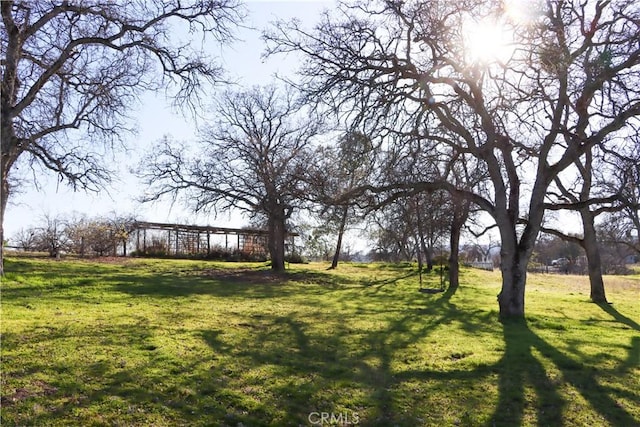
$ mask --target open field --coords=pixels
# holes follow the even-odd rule
[[[279,426],[320,425],[322,421],[369,426],[597,426],[640,426],[640,275],[605,278],[610,305],[590,304],[587,278],[572,276],[531,275],[527,293],[527,322],[499,322],[497,312],[499,273],[464,269],[458,291],[435,294],[419,293],[415,265],[345,264],[336,271],[326,271],[327,264],[293,265],[286,276],[273,276],[264,264],[229,264],[173,260],[61,261],[10,257],[5,263],[7,273],[2,284],[2,425],[163,426]],[[426,276],[431,286],[439,286],[439,275]]]

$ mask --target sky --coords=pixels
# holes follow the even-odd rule
[[[237,212],[219,212],[217,216],[191,213],[178,203],[172,205],[169,200],[154,203],[141,204],[136,199],[142,195],[145,188],[131,171],[143,156],[163,136],[168,135],[179,141],[194,142],[197,137],[196,125],[205,123],[199,118],[199,122],[175,109],[163,94],[148,93],[143,96],[139,105],[131,111],[132,122],[138,129],[137,133],[126,138],[127,151],[105,156],[105,163],[117,172],[114,182],[98,193],[75,192],[63,183],[53,174],[38,175],[38,186],[28,185],[10,198],[4,222],[5,237],[10,239],[23,229],[42,224],[45,215],[51,217],[69,217],[85,215],[89,217],[107,216],[112,213],[120,215],[133,215],[141,220],[156,222],[183,223],[224,227],[243,227],[249,221]],[[265,46],[260,37],[262,30],[275,20],[297,18],[307,27],[312,27],[324,9],[329,9],[335,5],[334,0],[292,0],[284,1],[262,0],[245,0],[248,16],[243,25],[236,33],[238,41],[228,46],[213,45],[211,54],[219,59],[220,64],[225,68],[228,78],[245,87],[273,83],[275,74],[292,76],[300,64],[292,55],[263,58]],[[363,249],[363,242],[355,236],[354,246]],[[575,222],[562,220],[565,225]]]
[[[105,156],[105,161],[109,167],[117,169],[119,178],[99,193],[75,192],[51,174],[38,176],[39,186],[28,185],[19,193],[11,196],[5,217],[5,236],[10,239],[22,229],[41,224],[45,215],[52,217],[78,215],[93,217],[115,213],[124,215],[133,214],[141,220],[157,222],[174,222],[227,227],[238,227],[246,225],[246,220],[236,213],[218,214],[218,216],[195,215],[184,209],[177,203],[172,206],[169,201],[151,204],[141,204],[135,200],[144,192],[144,187],[131,172],[145,152],[164,136],[169,135],[180,141],[193,141],[196,137],[196,122],[175,109],[163,94],[148,93],[142,97],[140,105],[130,113],[138,130],[136,134],[126,138],[127,151]],[[274,82],[274,74],[293,75],[299,63],[294,58],[281,56],[265,59],[261,57],[264,51],[264,44],[260,39],[260,33],[270,22],[280,19],[298,18],[306,26],[312,27],[322,10],[332,6],[333,1],[304,0],[288,1],[245,0],[248,16],[244,24],[247,28],[237,30],[238,41],[227,47],[214,46],[213,55],[217,56],[231,79],[246,87]]]

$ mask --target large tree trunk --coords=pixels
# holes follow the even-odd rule
[[[600,303],[606,302],[606,298],[602,276],[601,260],[594,223],[594,215],[588,206],[580,210],[584,235],[582,243],[586,253],[591,291],[591,298],[593,302]],[[576,159],[576,164],[582,175],[583,179],[582,187],[580,195],[581,200],[585,201],[589,199],[591,190],[593,175],[593,156],[590,150],[585,155],[584,164]]]
[[[422,245],[423,251],[427,265],[427,271],[430,272],[433,270],[434,263],[433,258],[433,247],[427,246],[424,241],[424,238],[422,238]]]
[[[527,226],[519,240],[514,223],[503,219],[504,223],[499,224],[501,239],[501,260],[500,265],[502,276],[502,287],[498,298],[500,318],[524,318],[525,312],[525,291],[528,263],[531,256],[539,228]],[[537,213],[537,218],[541,217],[541,211],[532,210],[530,211]]]
[[[523,318],[525,311],[525,300],[526,270],[527,262],[517,253],[507,253],[502,250],[501,255],[502,287],[501,291],[498,296],[499,310],[501,318]]]
[[[587,259],[588,272],[590,284],[590,297],[593,302],[600,303],[607,303],[602,274],[602,270],[600,253],[598,245],[596,232],[594,224],[594,220],[592,212],[588,208],[581,211],[584,232],[583,245]]]
[[[348,214],[348,208],[346,205],[342,214],[341,221],[339,226],[337,242],[336,248],[330,269],[334,269],[337,268],[341,251],[342,242],[343,240],[343,236],[345,231]]]
[[[283,217],[273,218],[269,218],[268,240],[268,244],[271,261],[271,267],[273,271],[281,272],[285,271],[285,252],[284,243],[286,231],[285,230],[285,221]]]

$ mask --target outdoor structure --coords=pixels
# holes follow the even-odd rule
[[[217,253],[229,253],[234,252],[252,256],[268,256],[267,241],[268,231],[259,229],[214,227],[137,221],[133,223],[132,229],[129,235],[137,254],[181,256],[203,255],[210,256]],[[286,244],[287,250],[293,252],[294,248],[294,238],[299,235],[295,233],[287,233]]]
[[[477,268],[485,270],[492,271],[494,270],[494,266],[493,261],[489,260],[484,260],[486,261],[472,261],[467,264],[473,268]]]

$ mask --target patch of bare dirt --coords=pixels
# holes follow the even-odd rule
[[[24,387],[18,388],[11,394],[2,396],[0,399],[2,406],[14,404],[33,397],[44,396],[55,394],[59,389],[43,381],[37,380],[32,383],[30,387]]]
[[[316,284],[326,286],[336,286],[340,283],[351,283],[346,279],[337,280],[332,274],[308,272],[276,272],[269,270],[243,269],[206,269],[193,272],[201,276],[233,283],[256,284],[283,284],[289,282],[294,282],[302,284]]]
[[[282,274],[274,272],[270,270],[240,269],[234,269],[230,270],[222,269],[206,269],[198,272],[201,276],[236,283],[263,284],[278,284],[283,283],[289,280],[288,274]]]
[[[112,256],[107,256],[105,257],[97,257],[77,258],[80,260],[85,260],[87,261],[107,264],[112,264],[123,265],[131,263],[131,258]]]

